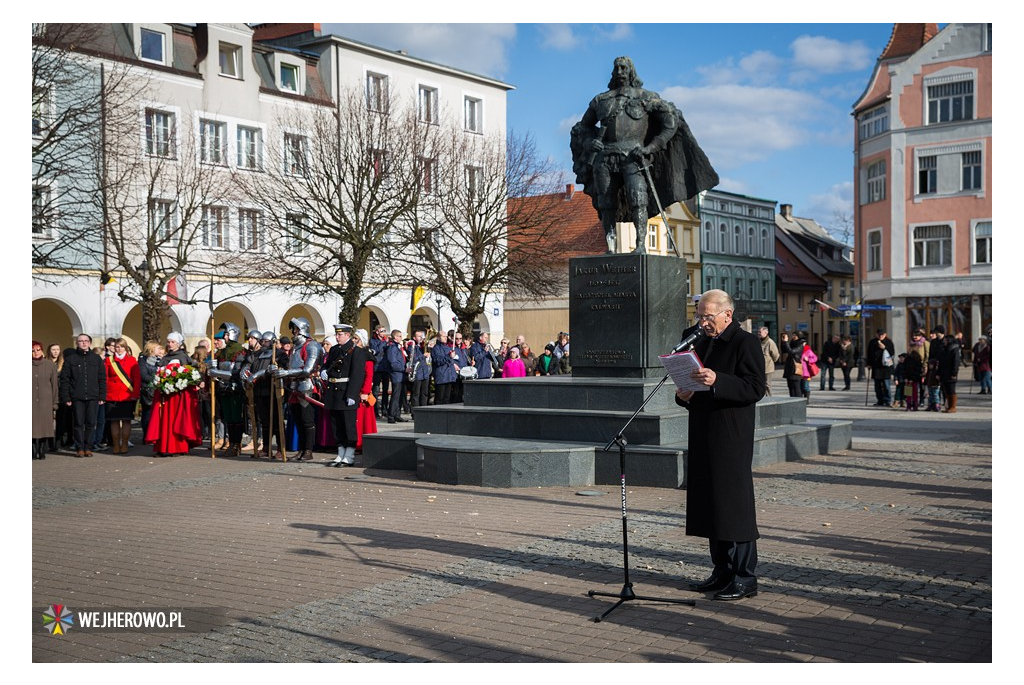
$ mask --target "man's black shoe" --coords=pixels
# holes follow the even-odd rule
[[[729,584],[730,585],[713,596],[713,600],[738,600],[743,598],[756,596],[758,593],[756,580],[745,583],[741,583],[734,581]]]
[[[696,592],[716,592],[729,587],[733,580],[729,577],[712,574],[709,578],[699,583],[689,583],[689,589]]]

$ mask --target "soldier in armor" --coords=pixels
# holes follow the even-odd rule
[[[241,330],[235,323],[225,322],[220,326],[225,342],[224,348],[217,351],[215,356],[216,368],[212,368],[207,372],[217,383],[215,398],[216,405],[215,412],[225,425],[228,438],[228,454],[236,456],[240,453],[244,427],[244,415],[246,399],[239,375],[246,351],[239,341]]]
[[[600,217],[610,254],[615,251],[616,222],[632,222],[636,230],[636,254],[645,254],[647,220],[659,213],[659,205],[667,207],[717,185],[718,176],[697,144],[679,110],[672,103],[662,100],[658,94],[644,89],[630,57],[618,57],[614,61],[609,90],[595,97],[590,103],[581,121],[573,127],[570,142],[577,181],[591,197]],[[649,167],[657,195],[651,194],[645,168]]]
[[[309,398],[314,395],[319,395],[320,369],[323,359],[323,348],[311,335],[309,321],[302,317],[294,317],[289,323],[293,346],[287,369],[277,369],[274,373],[275,377],[284,378],[286,394],[293,421],[299,428],[299,452],[292,458],[297,461],[307,461],[313,458],[312,450],[315,444],[315,409]]]
[[[358,440],[356,422],[361,390],[364,382],[368,356],[366,350],[355,345],[353,338],[353,328],[345,323],[334,325],[337,344],[331,347],[320,376],[326,384],[325,401],[325,409],[330,411],[338,447],[337,459],[327,465],[337,467],[354,465],[354,456]]]
[[[269,455],[272,433],[277,439],[278,451],[272,459],[284,460],[284,443],[279,420],[271,420],[271,409],[273,405],[273,371],[277,368],[275,346],[276,336],[271,330],[262,334],[258,350],[250,353],[240,372],[240,377],[252,390],[256,416],[262,427],[262,449],[258,451],[254,449],[253,458],[261,458]]]

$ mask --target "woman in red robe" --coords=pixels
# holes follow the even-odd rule
[[[360,401],[357,411],[356,425],[357,429],[357,438],[356,453],[362,454],[363,435],[377,433],[377,424],[374,409],[371,403],[375,399],[372,393],[372,387],[374,368],[374,359],[371,351],[368,347],[368,332],[363,329],[357,329],[354,344],[367,350],[368,356],[365,367],[366,371],[363,386],[360,390]]]
[[[153,445],[156,456],[171,456],[179,454],[187,454],[190,448],[202,444],[201,421],[199,409],[198,386],[191,386],[173,393],[165,394],[158,389],[154,396],[153,412],[145,436],[145,441]],[[189,366],[191,361],[183,346],[184,340],[180,333],[170,332],[167,338],[167,352],[156,372],[158,380],[164,370],[176,366]]]

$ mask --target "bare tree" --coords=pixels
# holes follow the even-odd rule
[[[119,112],[138,97],[143,79],[130,80],[128,64],[101,60],[98,47],[110,42],[110,31],[104,24],[33,24],[32,70],[33,138],[33,225],[32,262],[37,278],[47,279],[62,271],[97,267],[102,216],[96,212],[101,186],[97,181],[99,141],[102,135],[104,112]]]
[[[545,296],[564,290],[565,270],[554,269],[552,255],[565,251],[558,225],[558,191],[563,184],[550,163],[538,156],[533,138],[509,132],[507,137],[468,135],[457,127],[451,127],[437,147],[436,177],[420,195],[420,203],[410,220],[401,226],[407,247],[395,260],[403,264],[401,283],[407,286],[424,285],[447,300],[460,323],[461,332],[468,337],[474,320],[484,311],[487,297],[495,292],[511,292],[522,295]],[[517,202],[516,198],[541,196],[534,202]]]
[[[836,209],[833,213],[832,219],[826,229],[831,236],[847,245],[852,245],[855,232],[855,228],[854,217],[849,212]]]
[[[361,88],[344,90],[336,107],[313,106],[280,121],[282,133],[268,149],[281,164],[259,175],[237,173],[234,180],[248,197],[266,208],[274,239],[265,246],[269,259],[253,267],[255,273],[286,280],[303,295],[337,294],[341,299],[340,321],[353,322],[370,299],[394,286],[394,252],[402,250],[400,227],[419,203],[422,161],[430,154],[437,127],[420,122],[413,107],[403,108],[390,92],[371,100]]]

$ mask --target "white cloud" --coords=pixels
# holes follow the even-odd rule
[[[603,42],[610,41],[619,41],[632,39],[634,36],[633,27],[629,24],[621,24],[615,24],[607,28],[601,26],[595,27],[595,32],[599,40]]]
[[[831,74],[865,69],[873,63],[874,59],[872,52],[862,41],[856,41],[845,43],[828,37],[803,35],[797,38],[790,45],[793,57],[793,65],[796,70],[805,70],[818,73]]]
[[[811,94],[790,89],[757,87],[737,85],[714,85],[694,88],[675,86],[664,89],[661,94],[679,106],[699,143],[718,168],[733,168],[739,165],[764,159],[807,143],[814,135],[811,126],[818,113],[825,105]]]
[[[834,219],[837,213],[848,216],[852,215],[854,198],[854,183],[850,181],[845,181],[834,184],[822,193],[811,194],[808,199],[809,203],[805,208],[794,208],[794,213],[800,216],[813,218],[823,226],[830,227],[835,223]]]
[[[574,49],[580,44],[580,39],[574,32],[572,26],[565,24],[542,24],[537,26],[537,30],[541,37],[541,43],[542,47],[562,51]]]
[[[509,71],[508,51],[516,36],[516,25],[510,24],[353,24],[323,24],[322,30],[325,34],[330,33],[389,49],[404,50],[411,56],[451,66],[478,74],[501,78]]]

